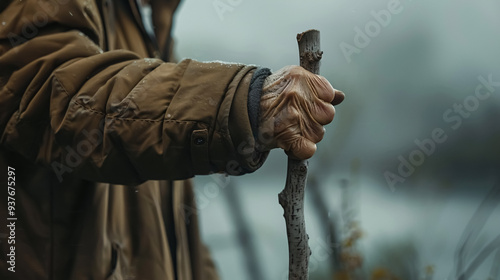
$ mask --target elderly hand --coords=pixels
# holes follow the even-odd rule
[[[259,123],[259,136],[257,140],[261,151],[266,151],[278,147],[284,149],[287,154],[298,159],[306,159],[312,157],[316,150],[316,143],[322,140],[325,131],[323,126],[331,122],[335,114],[334,106],[342,102],[345,94],[333,88],[331,84],[323,77],[312,73],[299,66],[286,66],[266,78],[263,88],[263,94],[260,101],[261,111]]]

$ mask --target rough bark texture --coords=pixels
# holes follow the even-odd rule
[[[284,189],[279,195],[279,203],[283,207],[286,224],[289,252],[289,280],[308,280],[308,271],[309,259],[311,252],[308,242],[309,237],[306,233],[304,215],[304,201],[305,185],[307,177],[308,162],[288,158],[288,163],[286,184]],[[317,74],[319,73],[319,64],[322,54],[320,50],[319,35],[319,31],[315,30],[309,30],[296,36],[299,47],[300,61],[300,65],[307,70]]]
[[[289,158],[288,163],[287,178],[285,188],[279,195],[279,202],[283,208],[288,240],[289,256],[289,280],[303,280],[308,279],[308,269],[309,259],[311,252],[308,243],[309,238],[306,232],[304,214],[304,202],[305,184],[307,177],[307,173],[308,165],[307,161],[300,161]]]
[[[319,74],[320,62],[323,53],[320,49],[320,32],[317,30],[308,30],[307,32],[301,33],[297,35],[297,40],[299,47],[300,62],[300,66],[313,73]]]

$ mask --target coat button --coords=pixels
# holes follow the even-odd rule
[[[194,139],[194,143],[197,145],[202,145],[206,142],[205,138],[201,137],[198,137]]]

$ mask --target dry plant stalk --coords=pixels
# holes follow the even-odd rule
[[[306,232],[304,214],[304,198],[308,167],[308,162],[294,159],[289,157],[288,159],[287,176],[285,188],[279,195],[279,203],[283,208],[288,240],[289,256],[289,280],[308,280],[308,271],[309,259],[311,252],[308,242],[309,237]],[[320,51],[319,30],[309,30],[296,36],[299,48],[300,62],[300,66],[313,73],[319,74],[319,62],[322,56],[322,51]]]

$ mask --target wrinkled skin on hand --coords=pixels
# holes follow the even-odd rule
[[[282,148],[289,156],[299,159],[306,159],[312,157],[316,150],[316,143],[322,140],[325,130],[323,126],[329,123],[333,120],[335,113],[334,105],[341,103],[344,98],[344,94],[336,89],[323,77],[312,73],[299,66],[286,66],[266,78],[263,88],[263,94],[260,101],[261,109],[259,124],[259,136],[257,141],[260,146],[259,150],[265,151],[275,148]]]

